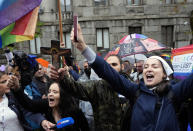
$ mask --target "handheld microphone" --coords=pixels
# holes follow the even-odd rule
[[[71,117],[68,117],[60,119],[54,127],[50,128],[51,129],[60,129],[70,125],[73,125],[74,123],[74,119]]]

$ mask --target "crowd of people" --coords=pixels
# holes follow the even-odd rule
[[[147,57],[142,54],[132,63],[127,59],[122,59],[117,55],[110,55],[105,60],[99,56],[85,44],[80,26],[78,26],[78,41],[74,42],[74,31],[71,32],[71,39],[73,44],[82,54],[85,58],[82,63],[82,69],[80,72],[75,65],[69,66],[65,65],[61,68],[57,69],[50,64],[46,71],[44,66],[37,62],[35,58],[21,51],[13,52],[13,58],[7,66],[1,65],[0,70],[0,130],[7,131],[25,131],[42,130],[51,131],[55,130],[60,131],[187,131],[188,123],[193,128],[193,116],[192,112],[193,108],[192,96],[193,92],[193,73],[184,80],[178,81],[173,78],[173,71],[171,65],[160,56],[153,56]],[[75,123],[60,129],[56,127],[57,122],[63,118],[72,117]]]

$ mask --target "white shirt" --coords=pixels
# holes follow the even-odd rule
[[[133,80],[134,82],[138,81],[138,77],[140,81],[143,77],[143,74],[141,72],[138,76],[138,72],[133,72],[135,73],[131,73],[130,76]]]
[[[24,131],[24,130],[19,122],[18,118],[15,112],[11,110],[8,106],[8,99],[6,95],[4,95],[2,101],[0,103],[0,131]]]

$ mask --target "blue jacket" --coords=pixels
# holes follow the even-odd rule
[[[33,113],[26,110],[21,106],[17,100],[12,93],[9,93],[5,95],[8,97],[8,106],[11,110],[15,112],[20,122],[20,123],[23,127],[25,131],[32,131],[32,129],[25,119],[26,118],[30,118],[28,119],[39,125],[41,125],[41,123],[44,119],[45,121],[45,117],[44,117],[39,113]]]
[[[161,101],[159,97],[159,99],[161,102],[161,106],[159,110],[156,110],[156,104],[158,100],[158,97],[143,84],[145,83],[140,83],[140,85],[135,84],[130,81],[122,76],[107,64],[101,57],[97,56],[94,62],[90,65],[99,76],[109,82],[109,83],[114,90],[128,98],[135,97],[136,92],[139,86],[140,92],[141,92],[134,105],[131,120],[131,128],[130,126],[131,131],[179,131],[179,128],[178,123],[173,105],[171,99],[170,99],[166,96],[161,97]],[[173,92],[175,97],[178,102],[181,102],[192,95],[193,93],[193,74],[191,74],[188,78],[174,85],[171,85],[171,91]]]
[[[75,81],[77,81],[80,77],[81,76],[77,73],[75,73],[77,72],[71,69],[69,70],[70,76],[71,74]]]

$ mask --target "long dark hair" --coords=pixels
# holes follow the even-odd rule
[[[78,107],[75,101],[75,99],[62,89],[59,82],[57,81],[55,81],[51,80],[48,85],[49,88],[52,84],[56,83],[58,85],[60,93],[60,98],[58,108],[59,106],[59,113],[61,117],[66,117],[70,116],[72,112],[76,110]]]

